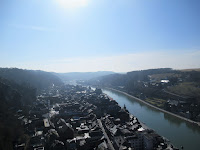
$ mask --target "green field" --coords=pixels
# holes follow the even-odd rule
[[[163,108],[166,101],[166,100],[155,98],[148,98],[146,99],[145,100],[145,101],[151,104],[160,108]]]
[[[194,82],[185,82],[181,83],[177,84],[179,85],[168,87],[167,89],[168,91],[179,95],[190,97],[200,97],[200,88],[198,84]]]

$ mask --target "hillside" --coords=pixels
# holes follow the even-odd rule
[[[183,70],[175,70],[168,68],[162,68],[160,69],[153,69],[137,71],[128,72],[127,74],[114,74],[105,76],[91,80],[86,83],[89,85],[95,86],[108,87],[113,88],[125,92],[141,99],[153,105],[169,111],[173,112],[190,119],[198,121],[198,116],[200,116],[200,109],[199,111],[200,103],[200,71],[191,69]]]
[[[0,109],[0,149],[10,150],[13,149],[12,144],[13,146],[12,142],[20,138],[24,138],[23,129],[19,120],[18,120],[16,115],[19,110],[23,110],[24,112],[28,110],[28,106],[35,102],[36,98],[36,90],[33,88],[23,85],[19,85],[12,81],[7,80],[2,78],[0,78],[0,104],[1,102]]]
[[[17,84],[30,86],[35,88],[39,90],[46,88],[52,85],[52,84],[57,85],[63,84],[62,83],[61,79],[51,73],[42,71],[26,70],[15,68],[0,68],[0,77],[16,82]]]
[[[16,138],[22,142],[28,141],[27,137],[24,133],[24,128],[19,120],[19,114],[17,113],[23,112],[23,114],[29,114],[29,108],[31,108],[36,100],[37,91],[39,91],[53,85],[62,85],[63,83],[61,79],[51,73],[41,71],[25,70],[14,68],[0,68],[0,104],[1,102],[0,109],[0,149],[11,150],[13,149],[13,142],[16,142]]]
[[[135,71],[129,72],[125,74],[116,74],[118,73],[108,75],[93,79],[93,80],[88,81],[88,83],[91,83],[95,81],[98,81],[98,84],[102,85],[113,86],[128,86],[131,82],[136,81],[148,81],[149,79],[149,75],[159,74],[164,73],[168,73],[175,72],[175,71],[169,68],[162,68],[160,69],[153,69],[145,70]]]
[[[162,68],[158,69],[153,69],[137,71],[128,72],[127,74],[113,74],[94,79],[89,81],[88,84],[98,85],[102,86],[115,87],[120,88],[118,87],[123,87],[123,89],[130,92],[139,93],[145,93],[143,92],[153,89],[151,90],[155,91],[155,89],[161,90],[159,89],[164,89],[171,92],[189,97],[194,97],[199,95],[200,81],[200,72],[188,69],[186,71],[184,70],[175,70],[168,68]],[[165,84],[166,83],[162,83],[163,80],[168,80],[169,82]],[[150,94],[156,94],[154,93],[156,92],[152,93]]]
[[[194,71],[200,71],[200,68],[195,68],[191,69],[185,69],[179,70],[183,72]]]
[[[108,71],[99,71],[97,72],[78,72],[62,73],[53,73],[56,75],[61,79],[62,79],[62,81],[78,80],[88,80],[102,76],[113,74],[115,74],[114,72]]]

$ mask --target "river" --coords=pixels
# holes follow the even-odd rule
[[[199,150],[200,148],[200,127],[197,126],[192,124],[173,116],[159,111],[136,100],[133,98],[122,93],[108,89],[102,89],[103,92],[111,97],[122,107],[125,105],[129,112],[135,116],[142,122],[146,124],[149,127],[154,130],[160,135],[165,137],[170,140],[173,145],[180,149],[182,145],[183,146],[185,150]]]

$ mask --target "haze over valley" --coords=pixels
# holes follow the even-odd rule
[[[194,0],[80,0],[0,0],[0,126],[0,150],[136,150],[182,150],[198,150],[200,146],[200,28],[200,0]]]

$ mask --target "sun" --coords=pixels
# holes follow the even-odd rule
[[[71,9],[85,7],[88,5],[89,1],[90,0],[56,0],[59,4],[60,6],[67,9]]]

